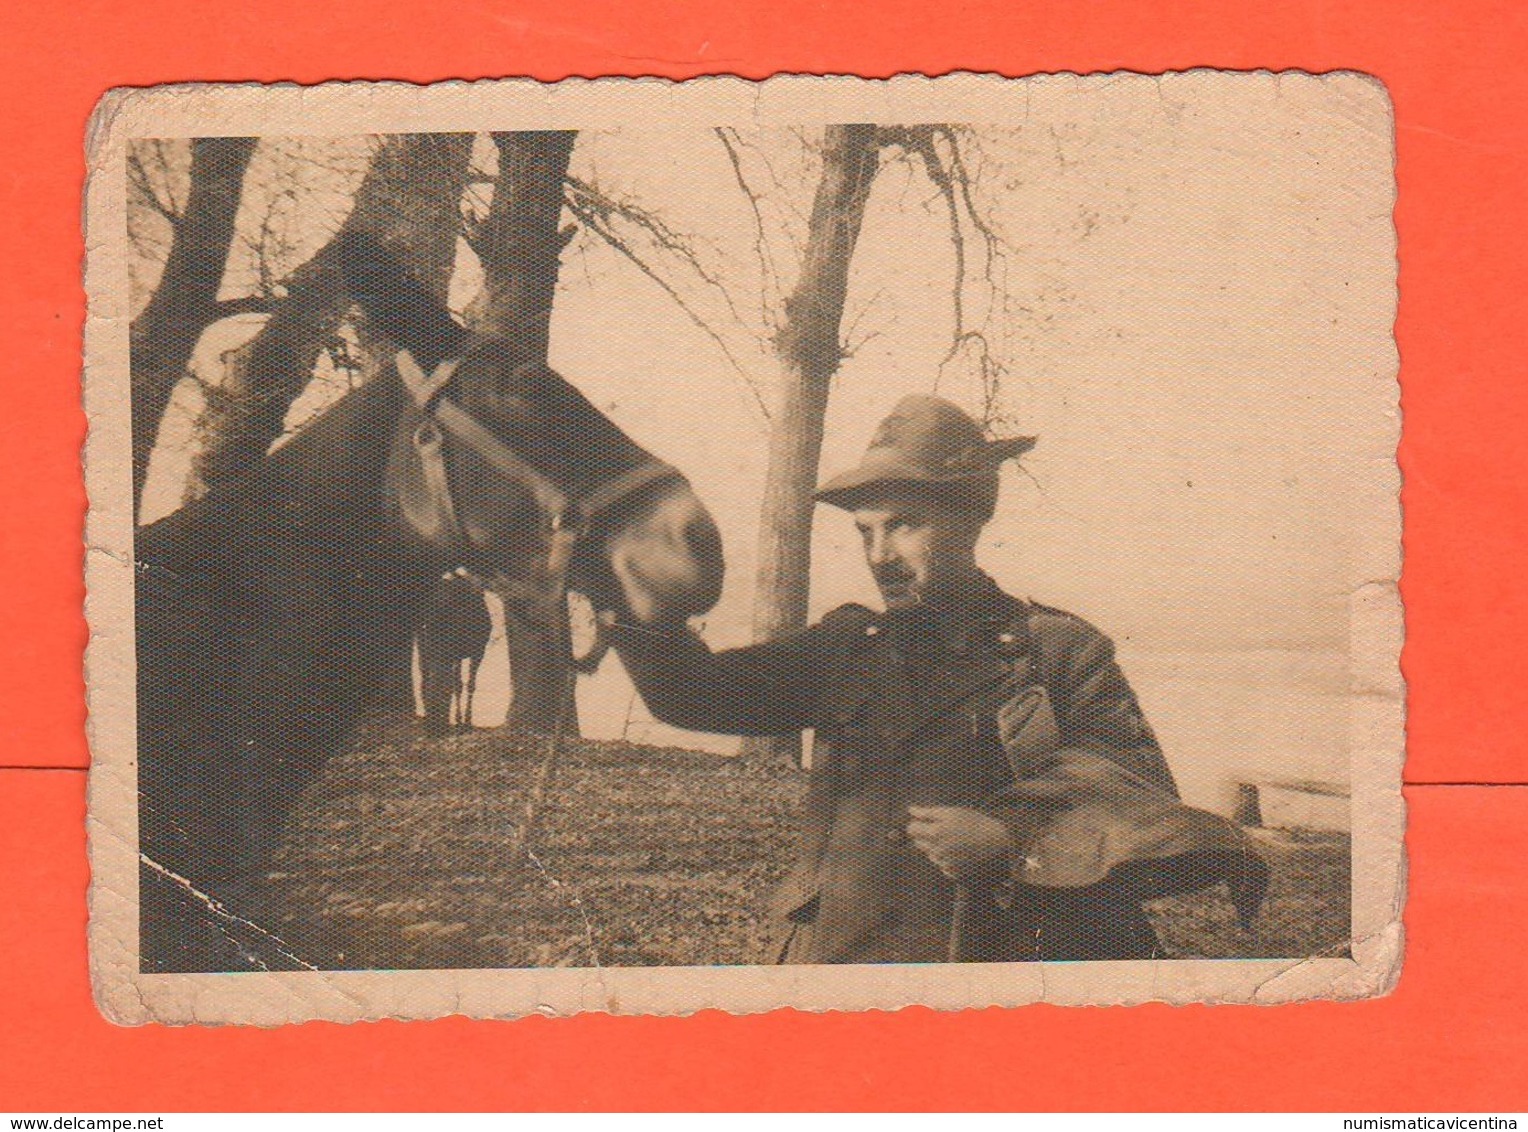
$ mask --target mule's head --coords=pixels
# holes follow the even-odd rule
[[[518,363],[511,343],[489,338],[469,345],[442,394],[490,432],[566,499],[569,516],[560,521],[579,525],[568,570],[568,585],[587,594],[598,607],[626,610],[642,621],[678,620],[709,610],[719,598],[724,568],[720,537],[713,519],[681,474],[658,461],[597,409],[575,387],[545,365]],[[542,568],[557,532],[546,523],[548,507],[481,450],[452,436],[447,458],[463,539],[475,559],[465,566],[534,584],[524,573]]]
[[[432,568],[461,566],[506,588],[545,589],[550,571],[589,596],[597,607],[628,613],[645,622],[680,620],[709,610],[719,598],[724,568],[720,537],[714,521],[682,475],[644,450],[570,384],[544,364],[525,363],[513,342],[468,333],[374,241],[357,236],[342,246],[341,261],[351,292],[373,325],[399,345],[399,373],[416,398],[395,442],[390,489],[396,491],[411,535],[432,558]]]

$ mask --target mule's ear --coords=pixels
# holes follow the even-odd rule
[[[335,251],[346,288],[374,328],[401,347],[409,350],[427,371],[459,353],[468,335],[393,253],[377,237],[360,231],[348,231],[336,236]]]

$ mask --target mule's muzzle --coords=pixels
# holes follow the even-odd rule
[[[608,535],[604,549],[619,601],[598,602],[647,623],[682,621],[709,611],[720,599],[725,572],[721,535],[714,520],[687,483],[680,479],[647,502],[642,514],[630,516],[627,522]]]
[[[720,531],[711,515],[702,508],[700,514],[692,518],[685,528],[685,539],[698,576],[702,581],[695,596],[700,605],[693,613],[707,613],[720,599],[725,571],[725,564]]]

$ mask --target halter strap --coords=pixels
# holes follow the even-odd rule
[[[576,504],[582,520],[587,523],[649,485],[671,479],[683,479],[682,473],[672,466],[657,460],[649,460],[625,473],[602,483],[581,497]]]
[[[409,350],[401,350],[397,356],[397,367],[403,383],[418,407],[429,414],[452,435],[476,452],[498,471],[521,485],[532,495],[541,511],[549,518],[554,532],[580,528],[613,506],[653,483],[682,478],[677,469],[661,461],[649,460],[622,474],[600,484],[575,501],[455,402],[443,396],[443,390],[461,363],[460,357],[443,362],[427,375]],[[434,476],[428,466],[425,472],[433,493],[450,507],[449,483]],[[439,475],[444,476],[443,455],[439,462]]]
[[[418,407],[422,410],[429,410],[446,385],[454,375],[461,362],[461,357],[448,359],[437,366],[433,372],[427,374],[419,364],[410,351],[404,349],[397,354],[396,363],[400,378]]]
[[[448,433],[530,494],[549,526],[543,586],[478,580],[480,585],[495,587],[504,599],[552,612],[566,597],[568,570],[579,541],[593,520],[647,487],[668,480],[684,480],[681,472],[664,462],[651,459],[573,499],[443,392],[461,363],[461,357],[447,359],[428,374],[408,350],[400,350],[395,361],[402,382],[423,418],[413,432],[413,446],[433,508],[429,521],[417,515],[410,518],[424,538],[432,537],[419,524],[429,522],[437,537],[462,552],[468,545],[451,491],[442,433]],[[593,672],[609,645],[601,632],[593,650],[582,658],[570,658],[575,671]]]
[[[541,511],[550,518],[554,529],[565,525],[570,502],[566,494],[547,477],[529,464],[467,412],[448,398],[437,398],[432,412],[434,417],[450,434],[473,450],[497,471],[517,482],[531,494]]]
[[[440,538],[454,545],[463,545],[467,539],[461,527],[452,498],[441,429],[432,418],[426,417],[414,429],[412,440],[427,493],[434,502],[433,513],[426,517],[416,513],[409,516],[417,524],[435,523]]]

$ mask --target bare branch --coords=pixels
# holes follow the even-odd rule
[[[1006,302],[1006,246],[999,234],[978,208],[956,130],[949,124],[913,127],[889,127],[882,130],[883,144],[894,145],[917,157],[947,210],[952,248],[955,259],[952,290],[953,330],[950,345],[939,367],[940,373],[966,350],[974,351],[983,397],[983,421],[990,427],[1007,420],[1001,401],[1002,386],[1009,373],[986,333],[992,321],[994,304]],[[984,260],[983,273],[990,295],[985,317],[977,328],[969,325],[965,297],[968,262],[966,224],[980,237]]]
[[[160,168],[166,170],[165,187],[165,204],[169,211],[178,216],[184,213],[186,207],[175,198],[174,183],[168,172],[171,167],[171,158],[166,149],[166,142],[162,139],[153,139],[152,143]]]
[[[867,343],[880,335],[880,331],[870,331],[856,341],[855,335],[860,323],[873,309],[886,292],[885,286],[879,288],[864,304],[845,328],[842,335],[843,341],[842,353],[846,357],[853,356],[855,352]]]
[[[145,205],[164,219],[173,227],[180,222],[180,213],[160,196],[144,166],[140,155],[136,148],[130,147],[128,152],[126,165],[129,184]]]
[[[758,389],[725,340],[692,306],[669,281],[662,277],[632,246],[613,230],[609,223],[609,214],[602,212],[576,193],[570,192],[567,197],[567,206],[586,228],[623,256],[663,290],[695,326],[713,340],[741,379],[744,387],[755,403],[766,421],[770,419],[769,409]]]
[[[728,127],[717,127],[714,131],[727,154],[736,181],[753,214],[755,225],[755,247],[761,275],[760,300],[760,323],[767,327],[771,325],[770,304],[771,295],[779,296],[780,291],[779,276],[770,251],[763,217],[757,193],[749,183],[743,170],[739,150],[741,142],[734,127],[730,137]]]
[[[811,221],[807,212],[797,203],[777,172],[766,151],[761,147],[757,152],[760,160],[778,194],[776,198],[805,231]],[[820,156],[823,150],[820,140],[812,141],[800,127],[791,127],[788,132],[796,139],[804,153],[811,153]],[[804,251],[802,239],[798,237],[795,230],[787,226],[784,231],[798,260]]]
[[[691,238],[673,230],[659,217],[630,201],[618,200],[591,183],[569,176],[565,181],[570,194],[577,197],[585,209],[602,215],[607,229],[614,230],[612,222],[617,219],[630,223],[639,230],[661,250],[676,256],[705,284],[713,290],[726,306],[734,321],[742,326],[743,320],[729,291],[717,276],[707,269]]]
[[[989,259],[1001,259],[1005,251],[1002,239],[976,206],[972,193],[972,181],[966,168],[958,138],[953,128],[949,126],[930,127],[936,135],[944,139],[948,145],[950,156],[949,178],[959,194],[967,217],[973,226],[982,236],[986,246]]]
[[[932,127],[890,127],[882,130],[882,143],[896,145],[919,158],[927,176],[947,205],[951,244],[955,260],[952,291],[954,331],[951,344],[940,365],[941,371],[958,353],[963,346],[965,325],[964,290],[966,275],[966,252],[956,188],[937,150]]]

